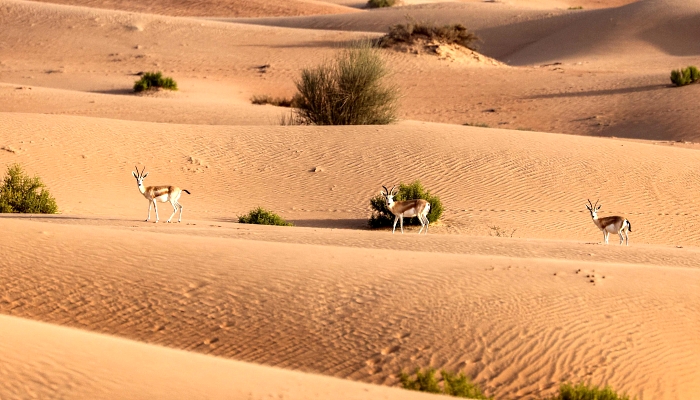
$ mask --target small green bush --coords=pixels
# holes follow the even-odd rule
[[[491,400],[493,398],[485,396],[479,387],[475,384],[463,373],[455,374],[442,370],[440,373],[442,380],[442,387],[435,375],[436,371],[429,367],[424,373],[419,369],[415,370],[416,379],[412,379],[408,374],[402,372],[399,377],[404,389],[443,394],[462,398]]]
[[[682,86],[698,82],[700,79],[700,72],[697,67],[693,66],[687,66],[689,67],[678,70],[672,70],[670,78],[673,84],[677,86]]]
[[[399,2],[396,0],[369,0],[367,4],[368,8],[374,8],[391,7],[397,4]]]
[[[378,43],[380,47],[390,47],[398,43],[413,44],[416,40],[421,39],[425,41],[433,41],[444,44],[456,44],[472,50],[476,50],[476,42],[480,40],[478,36],[470,31],[462,24],[455,24],[438,26],[433,23],[421,22],[410,19],[408,23],[394,25],[389,28],[389,32],[384,36],[378,39]]]
[[[140,92],[159,88],[171,90],[176,91],[178,90],[176,82],[172,78],[168,77],[163,77],[161,71],[157,72],[148,72],[144,73],[140,79],[134,83],[134,92]]]
[[[7,174],[4,178],[2,186],[0,186],[0,213],[37,213],[52,214],[58,212],[58,208],[55,200],[45,188],[45,186],[38,176],[32,178],[25,174],[19,164],[15,164],[8,167]]]
[[[568,383],[560,384],[559,394],[553,397],[551,397],[547,400],[630,400],[630,397],[626,394],[617,394],[613,389],[608,386],[601,389],[596,386],[591,385],[579,384],[575,386]]]
[[[396,201],[419,199],[424,199],[430,203],[430,210],[427,217],[431,223],[436,222],[442,215],[444,210],[439,197],[431,195],[417,179],[412,183],[407,185],[402,183],[399,185],[398,192],[394,199]],[[392,226],[395,217],[388,208],[384,196],[380,194],[370,199],[370,206],[373,211],[368,223],[371,228],[375,228],[388,226]],[[408,219],[404,219],[404,225],[410,224],[419,225],[420,223],[416,217]]]
[[[302,123],[309,125],[380,125],[395,122],[398,105],[398,90],[396,86],[388,85],[382,82],[389,72],[378,50],[368,42],[362,42],[349,49],[342,51],[333,62],[327,62],[317,67],[303,70],[301,78],[296,84],[297,90],[295,112]]]
[[[240,216],[238,217],[239,223],[256,224],[266,225],[289,226],[293,226],[293,224],[288,222],[283,219],[278,215],[268,210],[259,207],[253,210],[252,210],[246,215]]]

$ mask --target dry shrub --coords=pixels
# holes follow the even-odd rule
[[[380,56],[378,49],[368,42],[363,42],[341,52],[333,62],[327,62],[314,68],[303,69],[300,81],[295,82],[298,92],[295,112],[300,123],[311,125],[376,125],[389,124],[397,119],[398,100],[399,96],[397,87],[383,83],[389,72],[384,60]]]
[[[456,44],[472,50],[476,50],[476,42],[480,40],[477,35],[469,31],[463,24],[452,24],[439,26],[433,23],[421,22],[410,19],[407,23],[394,25],[389,28],[389,32],[378,40],[379,47],[390,47],[399,44],[406,44],[410,45],[419,40],[435,42],[442,44]]]

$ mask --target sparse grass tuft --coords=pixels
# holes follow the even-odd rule
[[[293,107],[295,102],[295,98],[290,98],[292,99],[277,97],[273,98],[272,96],[266,95],[256,95],[251,98],[252,104],[259,105],[265,105],[269,104],[274,106],[283,107]]]
[[[573,385],[568,383],[560,384],[559,394],[546,400],[630,400],[630,397],[626,394],[618,394],[611,388],[607,386],[602,389],[596,386],[583,384]]]
[[[243,215],[238,217],[239,223],[256,224],[266,225],[289,226],[293,226],[293,224],[288,222],[283,219],[278,215],[268,210],[259,207],[255,209],[250,211],[247,215]]]
[[[384,84],[383,80],[388,74],[388,69],[378,50],[368,42],[363,42],[341,52],[333,62],[327,62],[315,68],[304,69],[300,80],[296,82],[298,92],[295,112],[300,122],[309,125],[379,125],[393,123],[396,119],[399,95],[397,86]]]
[[[159,89],[159,88],[164,89],[176,91],[178,90],[177,84],[172,78],[168,77],[163,77],[161,72],[160,71],[156,72],[148,72],[144,73],[140,79],[134,83],[134,92],[140,92],[148,90]]]
[[[424,199],[430,203],[430,210],[427,217],[431,223],[436,222],[442,215],[444,210],[439,197],[433,195],[423,187],[419,180],[407,185],[402,183],[399,185],[398,192],[394,199],[397,201],[419,199]],[[384,197],[380,194],[370,199],[370,206],[373,212],[368,222],[369,226],[373,228],[392,226],[395,217],[388,208]],[[412,224],[417,225],[421,225],[416,217],[408,219],[404,219],[404,224],[408,225]]]
[[[399,24],[391,26],[388,33],[384,36],[377,40],[380,47],[390,47],[399,43],[412,44],[417,40],[421,39],[425,41],[437,42],[441,44],[456,44],[472,50],[476,50],[476,42],[480,40],[477,35],[467,30],[465,26],[461,24],[452,24],[439,26],[433,23],[421,22],[411,19],[405,24]]]
[[[7,174],[4,178],[2,186],[0,186],[0,213],[37,213],[52,214],[58,212],[58,208],[55,200],[45,188],[45,186],[38,176],[32,178],[25,174],[19,164],[15,164],[8,167]]]
[[[689,67],[678,70],[672,70],[670,78],[673,84],[677,86],[683,86],[694,83],[700,81],[700,72],[697,67],[693,66],[687,66]]]
[[[583,8],[583,6],[578,6],[574,7],[569,7],[568,10],[582,10]]]
[[[424,372],[417,368],[414,373],[415,379],[403,372],[400,375],[400,380],[404,389],[443,394],[458,397],[473,399],[479,399],[490,400],[493,398],[485,396],[479,387],[475,384],[463,373],[450,373],[444,370],[440,371],[442,386],[436,375],[436,370],[429,368]]]
[[[398,0],[369,0],[366,5],[370,8],[374,8],[391,7],[398,4]]]
[[[490,236],[501,237],[513,237],[514,234],[517,229],[513,229],[510,231],[506,230],[508,229],[503,229],[498,226],[488,226],[491,230],[489,234]]]
[[[485,123],[465,123],[462,125],[466,126],[477,127],[487,128],[491,127],[487,124]]]

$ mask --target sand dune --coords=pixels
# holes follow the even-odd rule
[[[0,170],[15,162],[42,178],[58,201],[61,215],[1,215],[0,223],[0,397],[337,398],[407,398],[419,395],[396,389],[398,372],[423,365],[464,371],[496,398],[538,399],[553,393],[562,381],[608,384],[643,399],[691,399],[699,389],[700,233],[699,179],[693,167],[700,161],[700,114],[694,111],[700,85],[669,88],[669,70],[697,63],[700,7],[676,0],[553,0],[486,2],[408,1],[405,6],[384,10],[361,10],[365,2],[353,0],[266,2],[165,1],[157,3],[74,1],[59,3],[0,0]],[[499,62],[478,56],[458,60],[386,49],[381,51],[402,94],[399,123],[387,126],[279,126],[287,108],[251,105],[251,96],[264,95],[292,97],[301,69],[321,63],[355,40],[378,36],[408,15],[421,20],[464,23],[483,38],[479,51]],[[444,202],[445,217],[424,236],[367,230],[368,202],[382,186],[419,179]],[[183,224],[145,223],[147,204],[130,174],[135,165],[147,167],[147,185],[172,184],[185,188]],[[631,247],[605,246],[584,205],[588,198],[602,201],[601,216],[622,215],[632,221]],[[140,72],[157,70],[177,80],[179,91],[136,96],[131,89]],[[296,223],[296,228],[237,225],[237,216],[261,205]],[[161,203],[160,218],[166,220],[172,211]]]
[[[265,399],[278,396],[288,399],[326,399],[330,396],[341,399],[365,399],[369,397],[379,399],[432,399],[430,395],[267,367],[147,345],[118,338],[6,316],[0,316],[0,359],[2,363],[0,370],[0,397],[5,398],[86,398],[116,399],[133,398],[205,399]]]
[[[644,398],[669,399],[691,397],[698,389],[698,329],[699,298],[697,265],[682,267],[685,256],[697,259],[697,250],[680,249],[657,265],[640,265],[620,258],[618,251],[565,242],[558,246],[497,238],[484,239],[482,245],[528,249],[509,256],[475,254],[413,251],[425,239],[414,234],[400,237],[396,250],[345,247],[358,239],[372,243],[389,235],[381,232],[331,231],[298,228],[242,227],[231,223],[215,229],[200,223],[168,234],[149,224],[120,228],[69,225],[2,218],[2,255],[0,263],[6,285],[0,306],[2,312],[202,353],[374,383],[395,384],[398,371],[424,365],[464,370],[498,398],[536,398],[553,392],[560,380],[603,382]],[[281,243],[274,236],[296,236],[296,231],[315,242],[334,237],[333,245]],[[552,251],[596,254],[580,261],[551,259]],[[218,376],[194,375],[205,386],[231,369],[209,366],[218,370]],[[187,364],[159,372],[165,377],[178,376],[189,369]],[[629,254],[655,254],[655,248],[638,245],[625,251]],[[218,235],[248,233],[234,238],[205,236],[209,230]],[[41,246],[41,253],[25,246],[29,241]],[[438,243],[439,234],[424,238]],[[156,359],[167,365],[171,356]],[[256,368],[244,372],[258,377]]]
[[[4,143],[18,149],[18,153],[0,152],[0,163],[20,162],[32,173],[39,173],[51,188],[64,213],[120,216],[137,220],[146,217],[147,203],[138,192],[131,172],[135,165],[146,166],[151,173],[145,184],[176,184],[194,193],[183,198],[186,218],[214,218],[230,220],[256,206],[266,206],[291,219],[326,226],[347,226],[346,220],[362,229],[369,214],[368,201],[382,186],[419,179],[443,200],[446,212],[442,231],[489,235],[491,226],[517,230],[518,237],[599,241],[602,236],[595,228],[584,206],[586,199],[601,199],[603,215],[625,214],[633,223],[633,242],[675,245],[700,245],[700,233],[687,227],[698,223],[700,211],[695,194],[700,188],[700,179],[690,166],[697,164],[700,154],[695,150],[627,141],[421,123],[409,123],[380,127],[222,127],[160,124],[61,116],[45,116],[7,113],[0,122]],[[161,216],[168,212],[167,207],[161,207]]]

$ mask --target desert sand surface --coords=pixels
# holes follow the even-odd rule
[[[0,214],[0,398],[414,398],[430,398],[399,389],[398,373],[428,366],[464,372],[497,399],[540,399],[553,394],[563,381],[609,385],[642,399],[690,399],[700,390],[700,241],[699,114],[695,111],[700,85],[670,87],[669,70],[699,63],[700,4],[678,0],[602,1],[410,1],[392,9],[366,10],[362,1],[197,1],[129,2],[0,0],[0,168],[19,162],[29,174],[41,176],[61,208],[58,216]],[[442,57],[382,49],[392,73],[388,79],[402,90],[399,123],[386,126],[280,126],[288,108],[251,105],[253,95],[292,97],[301,69],[323,62],[354,41],[377,37],[408,17],[421,21],[464,24],[481,37],[477,54]],[[445,216],[424,235],[409,227],[404,235],[366,229],[370,200],[382,187],[418,179],[442,200]],[[172,209],[160,202],[158,224],[144,222],[148,206],[130,173],[136,165],[150,173],[145,185],[175,184],[192,192],[182,196],[183,223],[164,224]],[[607,247],[584,206],[587,198],[602,202],[601,216],[623,215],[631,221],[630,247],[619,246],[613,234]],[[177,80],[179,91],[134,95],[131,89],[140,72],[157,70]],[[260,205],[295,223],[295,228],[239,225],[236,217]]]

